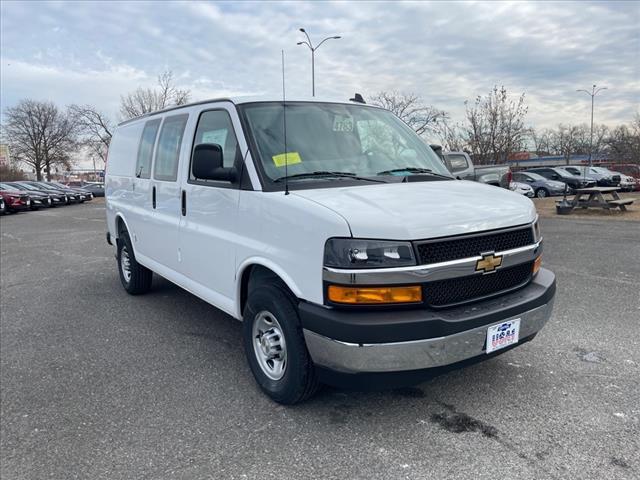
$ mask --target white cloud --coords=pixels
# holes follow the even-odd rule
[[[589,102],[574,91],[595,83],[610,86],[597,101],[597,120],[611,124],[628,121],[640,105],[640,7],[632,2],[575,3],[535,2],[393,2],[245,2],[223,3],[199,2],[121,2],[105,5],[91,2],[57,3],[3,2],[1,7],[3,43],[1,96],[3,109],[24,97],[52,99],[59,104],[92,103],[115,115],[121,95],[141,85],[152,85],[160,71],[172,68],[182,87],[191,89],[193,99],[243,94],[280,94],[280,50],[286,49],[287,90],[292,97],[310,94],[310,55],[308,49],[294,45],[304,38],[296,29],[304,25],[315,40],[338,33],[344,38],[324,44],[316,56],[316,84],[318,95],[346,98],[357,91],[367,96],[384,89],[412,91],[460,121],[464,113],[464,101],[488,92],[494,84],[504,85],[515,95],[526,91],[529,108],[528,123],[540,126],[587,121]]]

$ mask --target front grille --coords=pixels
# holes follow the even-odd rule
[[[424,285],[425,304],[436,307],[442,307],[466,302],[497,294],[523,286],[531,279],[533,262],[528,262],[516,266],[498,270],[494,273],[482,275],[481,274],[465,277],[429,282]]]
[[[416,244],[419,258],[421,264],[427,264],[436,263],[477,256],[486,252],[497,252],[526,246],[534,243],[532,227],[528,226],[522,228],[485,234],[431,241]]]

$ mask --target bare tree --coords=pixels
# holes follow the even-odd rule
[[[420,135],[427,133],[429,131],[436,133],[438,122],[444,119],[446,114],[432,106],[424,104],[420,97],[411,93],[404,93],[382,91],[372,97],[372,104],[389,110],[410,126],[414,131]]]
[[[473,104],[466,103],[466,110],[465,139],[475,159],[480,163],[504,162],[509,154],[520,150],[524,147],[527,131],[524,125],[524,119],[528,110],[525,104],[525,96],[523,92],[517,99],[510,98],[505,87],[499,87],[495,86],[487,96],[478,96]]]
[[[67,168],[71,165],[70,153],[76,148],[76,135],[77,129],[72,117],[66,112],[61,112],[56,105],[51,102],[43,102],[26,99],[21,101],[15,106],[5,110],[5,124],[3,128],[3,135],[6,139],[15,160],[22,162],[34,169],[38,180],[42,179],[43,170],[46,174],[47,179],[51,179],[51,169],[58,164]]]
[[[539,156],[547,155],[551,153],[552,149],[551,145],[554,132],[550,129],[546,129],[539,131],[532,127],[529,131],[529,135],[532,143],[535,154]]]
[[[550,139],[550,148],[553,154],[563,156],[566,164],[570,164],[571,155],[581,153],[581,144],[584,142],[583,135],[580,131],[580,127],[560,124],[556,130],[552,131]]]
[[[183,105],[189,102],[190,95],[190,91],[177,88],[174,82],[173,74],[170,70],[158,75],[158,85],[154,88],[148,88],[140,87],[133,91],[121,97],[120,114],[123,119],[133,118],[148,113],[176,105]]]
[[[102,112],[90,105],[71,105],[68,110],[73,117],[77,126],[80,137],[80,143],[89,150],[92,157],[97,157],[102,160],[103,164],[106,162],[107,152],[115,126],[111,120]]]
[[[436,127],[438,137],[444,151],[462,151],[466,149],[467,145],[464,137],[462,128],[460,124],[454,124],[448,116],[444,116],[438,123]]]
[[[604,142],[604,149],[612,159],[616,161],[640,164],[640,114],[636,114],[631,125],[620,125],[612,129]]]

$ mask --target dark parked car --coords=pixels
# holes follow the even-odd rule
[[[571,174],[570,173],[558,168],[548,167],[540,167],[526,170],[527,173],[536,173],[547,179],[562,182],[568,185],[573,190],[580,188],[584,188],[596,186],[596,182],[593,180],[581,178]]]
[[[9,183],[0,183],[0,189],[10,192],[16,192],[16,194],[27,195],[31,201],[29,206],[31,210],[37,210],[40,208],[47,208],[52,206],[52,201],[49,195],[25,191],[25,190],[13,185]]]
[[[48,182],[50,185],[64,189],[69,189],[73,191],[78,192],[81,196],[81,203],[84,201],[89,201],[94,198],[93,194],[87,190],[77,187],[69,187],[59,182],[52,181],[54,182]]]
[[[72,203],[80,203],[85,200],[80,198],[83,196],[77,192],[70,189],[57,187],[47,182],[28,181],[27,183],[45,191],[61,192],[66,195],[67,199],[67,204]]]
[[[603,168],[583,166],[565,166],[557,168],[560,170],[564,170],[577,177],[591,179],[597,182],[597,185],[603,187],[619,186],[621,180],[620,176]]]
[[[88,191],[92,193],[94,197],[104,197],[104,183],[92,182],[76,181],[72,181],[67,183],[68,188],[80,188],[84,190]]]
[[[4,199],[6,212],[11,213],[29,209],[32,202],[26,192],[18,191],[10,189],[4,189],[0,184],[0,196]]]
[[[517,182],[528,184],[533,188],[534,194],[537,198],[542,198],[554,195],[561,195],[565,193],[566,188],[568,194],[570,187],[567,187],[567,184],[561,181],[548,179],[539,174],[532,172],[517,172],[513,174],[513,180]]]
[[[67,197],[64,193],[52,190],[48,191],[42,189],[34,186],[26,182],[18,181],[8,182],[9,184],[14,186],[29,193],[29,195],[37,194],[48,195],[51,199],[51,205],[52,207],[64,205],[68,203]]]

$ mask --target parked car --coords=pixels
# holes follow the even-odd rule
[[[620,176],[613,174],[606,169],[597,167],[579,166],[562,166],[557,168],[568,172],[573,175],[578,177],[587,178],[595,180],[598,186],[606,187],[619,186],[620,182]]]
[[[49,182],[52,186],[57,187],[64,189],[69,189],[73,191],[78,192],[81,196],[81,203],[84,201],[89,201],[94,198],[93,194],[87,190],[83,188],[77,187],[69,187],[59,182],[52,181],[54,182]]]
[[[634,191],[636,182],[634,178],[623,174],[619,172],[611,170],[610,168],[598,166],[595,166],[590,169],[604,176],[610,177],[614,182],[619,176],[620,180],[618,185],[622,191]]]
[[[513,175],[513,180],[517,182],[525,183],[531,186],[534,192],[534,197],[542,198],[554,195],[561,195],[565,193],[565,189],[567,189],[567,193],[571,193],[572,189],[568,188],[566,183],[562,182],[563,181],[550,180],[536,173],[530,172],[515,172]]]
[[[23,194],[27,195],[30,199],[30,209],[35,211],[41,208],[48,208],[52,206],[52,201],[49,195],[26,191],[15,186],[9,183],[0,182],[0,189],[8,191],[12,191],[18,194]]]
[[[609,167],[619,173],[633,177],[636,181],[635,186],[635,190],[640,190],[640,164],[614,164]]]
[[[586,188],[596,186],[596,181],[591,179],[586,179],[580,178],[560,168],[548,167],[538,167],[525,170],[526,173],[535,173],[540,175],[549,180],[564,182],[569,187],[574,190],[581,188]]]
[[[619,186],[622,191],[629,192],[636,190],[638,181],[634,177],[627,175],[623,174],[623,173],[610,170],[612,174],[620,176],[620,182]]]
[[[431,148],[387,109],[350,102],[287,101],[285,123],[282,99],[216,100],[166,109],[121,123],[113,134],[106,171],[107,242],[115,245],[117,270],[124,290],[134,296],[151,290],[153,271],[243,322],[243,341],[250,369],[261,389],[278,403],[293,404],[311,396],[319,382],[384,387],[415,383],[461,362],[480,361],[534,338],[550,317],[555,293],[555,276],[541,266],[542,241],[536,210],[530,199],[501,188],[455,179]]]
[[[458,178],[465,180],[470,180],[497,186],[508,188],[511,181],[511,171],[509,166],[503,165],[474,166],[470,156],[465,152],[446,152],[444,155],[445,164],[450,172]]]
[[[27,183],[45,191],[51,191],[66,195],[67,200],[67,204],[74,203],[80,203],[84,202],[84,196],[78,192],[71,189],[58,187],[48,182],[40,181],[29,181],[25,183]]]
[[[534,198],[534,191],[532,187],[526,183],[517,182],[513,180],[510,184],[509,189],[514,192],[524,195],[530,198]]]
[[[76,181],[72,181],[65,184],[71,188],[80,188],[84,190],[92,193],[94,197],[104,197],[104,183],[92,182]]]
[[[67,204],[67,199],[65,194],[61,192],[51,190],[47,191],[41,188],[38,188],[26,182],[17,181],[9,182],[9,184],[13,185],[19,189],[27,192],[31,195],[32,194],[48,195],[51,200],[51,207],[61,206]]]
[[[21,191],[17,191],[13,189],[4,189],[0,184],[0,196],[4,199],[5,205],[5,211],[8,213],[14,213],[20,211],[29,209],[31,205],[31,201],[27,193]]]

